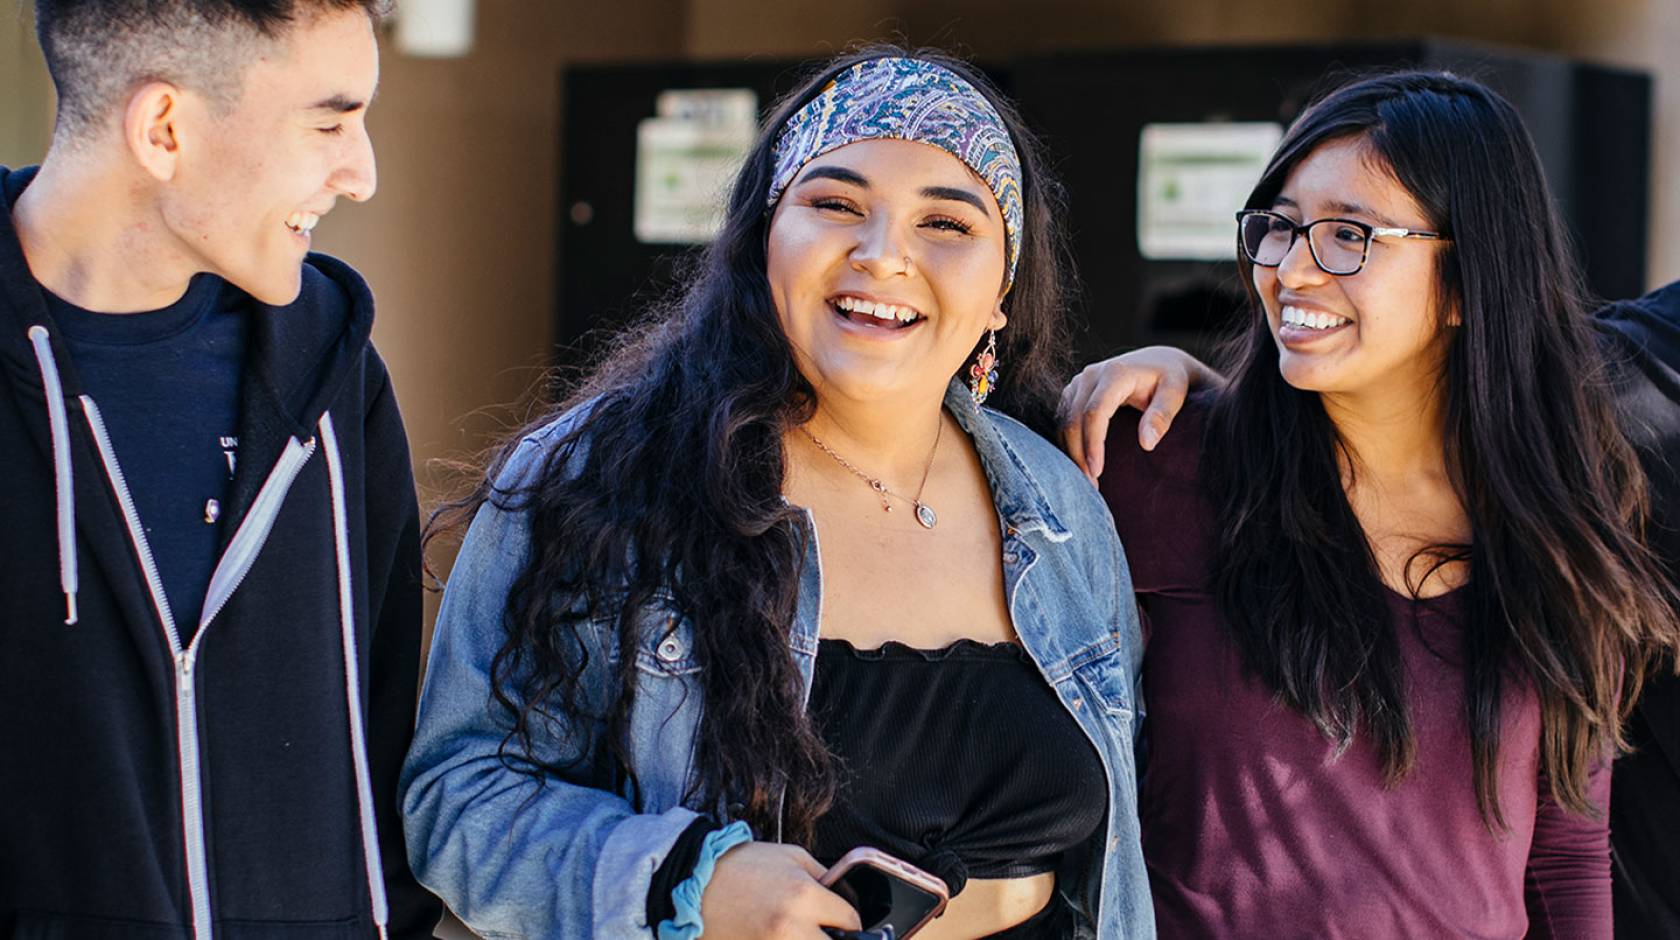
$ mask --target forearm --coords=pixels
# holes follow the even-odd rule
[[[419,882],[434,891],[476,932],[490,937],[646,937],[646,895],[654,871],[696,813],[679,807],[661,815],[640,814],[621,794],[598,788],[591,744],[605,729],[565,712],[529,715],[529,740],[510,737],[515,709],[493,695],[492,664],[502,641],[501,608],[507,594],[502,583],[518,568],[504,563],[503,551],[518,546],[499,523],[508,515],[488,508],[469,534],[439,617],[418,721],[401,780],[401,806],[410,862]]]
[[[411,862],[421,882],[439,894],[470,928],[487,937],[570,938],[647,938],[646,900],[653,873],[696,814],[680,807],[659,815],[638,814],[618,795],[550,778],[540,779],[509,768],[493,753],[496,743],[481,738],[460,743],[443,759],[422,742],[410,762],[403,808]]]
[[[1612,937],[1612,906],[1608,817],[1610,790],[1610,766],[1607,760],[1589,779],[1589,796],[1599,812],[1595,819],[1560,808],[1550,797],[1550,784],[1542,775],[1533,841],[1525,877],[1525,892],[1530,921],[1530,937],[1575,940]]]

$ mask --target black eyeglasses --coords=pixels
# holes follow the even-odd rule
[[[1449,237],[1440,233],[1401,228],[1373,226],[1356,220],[1340,218],[1325,218],[1299,225],[1287,216],[1267,210],[1244,210],[1236,214],[1239,230],[1239,242],[1246,257],[1253,264],[1264,267],[1278,267],[1299,237],[1305,233],[1312,259],[1323,272],[1336,276],[1348,276],[1360,272],[1368,260],[1371,242],[1374,237],[1416,238],[1448,241]]]

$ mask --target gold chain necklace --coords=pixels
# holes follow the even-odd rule
[[[937,526],[938,517],[933,508],[920,500],[942,435],[944,420],[941,416],[934,443],[923,472],[921,480],[914,498],[907,498],[890,490],[882,479],[869,476],[832,449],[802,425],[800,429],[817,447],[847,470],[870,486],[881,498],[883,511],[890,513],[893,508],[889,497],[905,500],[914,506],[914,514],[919,524],[930,530]]]

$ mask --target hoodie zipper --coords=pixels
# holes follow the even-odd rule
[[[132,542],[139,556],[149,593],[167,635],[172,654],[179,660],[182,648],[171,607],[163,588],[154,557],[139,522],[130,491],[116,458],[99,409],[90,397],[83,395],[80,400],[94,435],[102,461],[118,498]]]
[[[194,644],[244,580],[265,542],[290,487],[318,446],[314,436],[301,443],[294,436],[289,441],[218,562],[207,588],[207,594]]]
[[[304,444],[292,437],[218,565],[212,579],[213,608],[208,601],[191,643],[184,648],[151,550],[98,407],[89,395],[79,397],[108,477],[116,493],[131,540],[140,559],[148,591],[161,622],[175,667],[175,701],[183,831],[195,940],[213,940],[214,930],[209,892],[195,672],[197,655],[208,625],[243,580],[267,536],[286,492],[316,448],[314,437]],[[226,585],[218,594],[216,586],[219,580]]]

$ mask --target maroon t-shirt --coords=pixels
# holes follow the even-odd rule
[[[1538,767],[1540,717],[1537,699],[1519,683],[1506,684],[1497,788],[1509,831],[1491,833],[1477,810],[1464,701],[1461,649],[1463,590],[1420,603],[1390,591],[1418,756],[1415,769],[1396,786],[1384,786],[1375,747],[1359,738],[1342,754],[1313,724],[1243,672],[1235,645],[1208,589],[1216,519],[1196,479],[1206,415],[1205,404],[1194,399],[1152,454],[1136,446],[1137,413],[1123,410],[1111,430],[1101,486],[1124,545],[1148,633],[1143,673],[1148,749],[1139,794],[1144,849],[1162,938],[1610,938],[1611,930],[1608,823],[1572,814],[1555,805]],[[1610,778],[1607,766],[1591,778],[1592,799],[1607,810]]]

